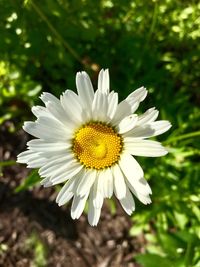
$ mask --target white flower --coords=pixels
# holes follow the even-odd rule
[[[18,155],[18,162],[27,164],[29,168],[39,168],[39,175],[44,178],[41,182],[45,187],[65,183],[58,195],[56,200],[59,206],[63,205],[73,198],[71,210],[72,219],[78,219],[83,212],[87,199],[89,198],[88,220],[91,225],[97,225],[103,203],[104,198],[110,198],[114,193],[120,202],[124,210],[130,215],[135,209],[135,205],[133,195],[137,197],[142,203],[147,204],[151,203],[150,195],[152,190],[144,177],[143,170],[133,156],[142,156],[155,157],[167,155],[167,150],[157,141],[146,140],[147,138],[159,135],[167,131],[172,126],[167,120],[156,121],[159,112],[154,108],[149,109],[142,115],[134,114],[138,107],[140,102],[144,100],[148,91],[143,87],[134,91],[122,102],[118,103],[118,93],[109,90],[109,75],[108,70],[101,70],[98,79],[98,89],[94,92],[89,76],[84,72],[77,73],[76,80],[78,95],[70,90],[65,91],[59,99],[49,93],[43,93],[40,98],[46,106],[33,106],[32,111],[37,118],[36,122],[25,122],[23,128],[26,132],[38,138],[27,142],[28,150]]]

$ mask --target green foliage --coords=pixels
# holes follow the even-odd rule
[[[15,188],[15,192],[17,193],[28,189],[31,188],[38,183],[41,179],[37,171],[35,170],[34,170],[27,176],[29,177],[26,177],[23,183],[17,187]]]
[[[43,267],[47,266],[47,249],[45,245],[36,232],[33,232],[30,236],[26,241],[25,247],[28,251],[29,250],[33,251],[33,260],[31,266],[36,267]]]
[[[177,265],[173,265],[175,264],[171,261],[170,261],[164,257],[160,256],[156,254],[140,254],[142,255],[138,255],[136,258],[141,265],[145,267],[155,267],[155,264],[158,263],[160,267],[161,266],[164,267],[170,267],[168,266],[174,267],[178,267]]]
[[[200,147],[199,137],[200,117],[199,71],[200,67],[200,33],[199,29],[200,17],[200,5],[198,1],[153,0],[149,1],[115,1],[109,0],[95,1],[91,0],[85,1],[43,0],[10,1],[0,0],[0,7],[0,113],[0,123],[9,120],[15,121],[16,129],[20,127],[23,121],[31,119],[30,107],[39,103],[38,97],[41,91],[49,91],[58,96],[66,88],[75,88],[74,80],[76,71],[86,69],[93,78],[93,82],[96,83],[97,72],[102,67],[110,67],[112,88],[119,92],[121,99],[134,89],[142,85],[146,86],[149,90],[149,96],[140,109],[144,110],[155,105],[160,111],[160,118],[170,120],[173,126],[170,132],[158,138],[168,147],[170,153],[166,157],[155,159],[138,158],[153,190],[151,206],[144,207],[138,202],[136,211],[132,218],[134,224],[129,233],[133,235],[144,234],[147,241],[144,255],[139,255],[136,259],[145,267],[156,267],[157,261],[160,266],[200,267],[200,212],[199,208],[200,198],[200,167],[199,163]],[[19,187],[17,191],[28,188],[38,181],[38,176],[34,173],[27,178],[24,184]]]

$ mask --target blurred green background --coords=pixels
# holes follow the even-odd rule
[[[98,73],[101,68],[109,68],[111,79],[111,88],[119,93],[121,100],[138,87],[144,85],[149,91],[148,97],[141,105],[139,113],[155,105],[160,111],[159,119],[168,119],[173,126],[169,132],[158,138],[165,145],[169,148],[170,152],[166,157],[156,159],[137,158],[142,165],[153,191],[153,203],[149,206],[142,206],[138,201],[136,211],[132,217],[132,227],[129,232],[132,237],[143,233],[147,241],[144,249],[145,253],[137,255],[134,259],[144,267],[157,267],[156,263],[163,267],[200,267],[200,163],[200,90],[199,86],[200,78],[200,2],[195,0],[151,0],[147,1],[103,0],[99,1],[89,0],[54,0],[10,1],[0,0],[0,125],[10,121],[9,131],[14,134],[21,127],[24,120],[32,120],[31,107],[36,104],[40,104],[39,96],[42,91],[48,91],[58,96],[66,89],[75,89],[75,75],[77,71],[86,70],[96,86]],[[26,185],[22,185],[18,191],[37,181],[32,173]],[[1,162],[1,167],[13,162]]]

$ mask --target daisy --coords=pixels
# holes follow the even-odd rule
[[[134,157],[138,156],[157,157],[167,155],[167,151],[158,141],[147,140],[147,138],[159,135],[167,131],[171,126],[170,122],[162,120],[156,121],[159,112],[154,108],[150,108],[142,115],[135,114],[140,102],[144,100],[148,91],[143,87],[134,91],[122,102],[118,103],[118,94],[110,90],[108,69],[100,71],[98,78],[98,87],[95,93],[89,77],[86,72],[77,72],[76,79],[77,94],[70,90],[66,90],[59,99],[49,93],[43,93],[40,98],[46,106],[33,106],[32,111],[37,118],[35,122],[28,121],[24,123],[23,130],[37,138],[27,142],[28,150],[18,155],[18,162],[27,164],[27,168],[39,168],[39,175],[44,178],[40,183],[46,187],[64,183],[56,199],[59,206],[63,205],[72,199],[71,216],[74,220],[81,216],[88,198],[88,221],[93,226],[98,223],[104,198],[111,198],[114,193],[126,213],[130,215],[135,209],[134,195],[144,204],[151,203],[150,195],[152,191],[144,176],[143,170]]]

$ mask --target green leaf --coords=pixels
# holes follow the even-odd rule
[[[11,166],[16,164],[16,161],[10,160],[8,161],[1,161],[0,163],[0,167]]]
[[[30,236],[26,241],[25,245],[27,248],[28,249],[33,252],[33,257],[34,255],[33,262],[32,266],[43,267],[47,266],[47,260],[48,248],[44,243],[40,237],[37,232],[32,232]]]
[[[177,249],[182,248],[180,249],[185,249],[186,247],[186,243],[184,242],[176,236],[172,234],[160,233],[158,236],[158,240],[159,240],[162,246],[162,247],[166,253],[170,255],[170,256],[179,257],[178,252],[177,254]]]
[[[140,254],[135,257],[137,262],[143,266],[144,267],[154,267],[158,266],[167,267],[175,267],[174,263],[166,258],[160,256],[155,254]]]
[[[15,189],[16,194],[17,193],[28,189],[32,187],[39,182],[41,178],[40,177],[38,174],[37,170],[33,170],[35,171],[32,171],[30,175],[26,178],[25,178],[24,182]]]
[[[184,229],[185,225],[188,223],[188,219],[186,214],[181,213],[177,211],[174,211],[174,215],[176,219],[176,221],[178,225],[180,228],[180,229]]]

